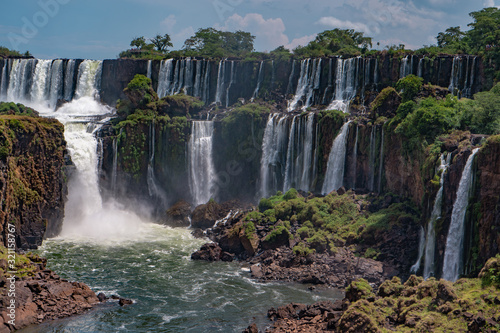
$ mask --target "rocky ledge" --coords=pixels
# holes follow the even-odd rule
[[[366,195],[356,195],[350,192],[340,194],[334,192],[323,198],[305,197],[292,190],[285,194],[262,200],[258,209],[242,210],[234,210],[218,221],[211,221],[205,225],[213,225],[204,232],[213,242],[203,245],[200,250],[192,254],[193,260],[220,261],[231,261],[237,259],[249,266],[252,277],[261,281],[271,281],[275,280],[322,285],[329,287],[344,288],[356,279],[364,278],[373,286],[378,286],[385,280],[410,269],[402,258],[412,257],[412,249],[416,252],[415,222],[402,203],[391,204],[391,200],[382,202],[370,203]],[[338,231],[333,235],[332,230]],[[389,234],[391,239],[387,240]]]
[[[403,284],[399,278],[395,277],[382,283],[376,292],[372,288],[367,281],[362,279],[352,282],[346,290],[346,298],[335,302],[325,301],[309,305],[293,303],[277,308],[272,308],[267,312],[272,325],[265,331],[269,333],[286,332],[377,332],[386,331],[409,332],[497,332],[500,328],[500,314],[498,310],[500,303],[500,256],[489,260],[477,279],[461,279],[453,283],[448,281],[431,278],[425,281],[420,277],[412,276]],[[259,333],[258,328],[254,323],[243,332],[249,333]]]
[[[87,285],[77,282],[71,282],[61,278],[55,273],[46,267],[46,259],[33,254],[23,255],[16,254],[16,268],[17,274],[13,277],[8,273],[8,261],[4,259],[6,252],[5,248],[0,248],[0,288],[1,292],[0,301],[0,333],[7,333],[34,324],[38,324],[45,321],[63,318],[82,313],[90,309],[100,302],[104,302],[107,298],[102,294],[96,295]],[[120,305],[132,304],[130,300],[118,298]],[[11,306],[14,299],[15,305]]]

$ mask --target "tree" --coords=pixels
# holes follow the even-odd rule
[[[352,29],[337,29],[323,31],[316,36],[315,40],[311,41],[307,46],[298,48],[294,50],[294,53],[298,55],[315,57],[335,54],[336,55],[342,55],[347,54],[351,55],[365,53],[369,47],[372,47],[372,38],[364,36],[364,33],[356,31]]]
[[[141,49],[147,45],[146,40],[142,35],[141,37],[137,37],[132,40],[130,44],[131,47],[136,47],[137,49]]]
[[[455,27],[451,27],[449,28],[444,32],[440,32],[436,38],[437,38],[438,46],[444,48],[442,47],[453,46],[458,46],[462,40],[465,35],[465,33],[461,31],[459,26]]]
[[[238,56],[253,51],[253,44],[255,37],[249,33],[244,31],[228,32],[219,31],[213,28],[207,28],[203,29],[200,29],[191,37],[186,40],[183,48],[186,50],[191,50],[196,52],[201,55],[218,57],[225,56]]]
[[[169,47],[173,47],[173,45],[171,41],[171,37],[167,34],[163,35],[157,34],[154,38],[150,39],[151,43],[153,44],[157,51],[164,53],[167,49]]]
[[[487,48],[495,48],[499,46],[500,36],[500,10],[494,6],[489,8],[485,8],[479,11],[473,12],[469,14],[474,20],[474,22],[467,25],[472,28],[466,33],[470,38],[470,45],[477,51],[481,51]]]

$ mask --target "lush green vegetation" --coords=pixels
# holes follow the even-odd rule
[[[294,54],[300,57],[318,57],[334,55],[349,55],[351,56],[365,54],[372,45],[372,37],[365,37],[363,32],[357,32],[352,29],[337,29],[323,31],[316,36],[315,40],[311,41],[308,45],[294,49]]]
[[[32,116],[34,117],[38,116],[38,112],[22,104],[18,103],[17,104],[12,102],[0,102],[0,115],[13,115]]]
[[[497,322],[498,306],[496,302],[500,296],[500,290],[496,287],[482,287],[480,279],[461,279],[453,284],[443,280],[438,281],[432,277],[425,282],[421,277],[411,276],[404,284],[396,277],[383,283],[375,294],[366,281],[362,279],[354,282],[346,289],[346,296],[351,302],[348,308],[343,314],[338,324],[341,331],[354,331],[387,332],[395,331],[400,332],[418,332],[497,331],[500,327]]]
[[[28,51],[27,51],[23,54],[22,55],[19,51],[13,50],[11,50],[5,47],[1,46],[0,47],[0,58],[15,57],[30,57],[32,56],[30,52]]]
[[[242,31],[230,32],[217,30],[213,28],[208,28],[204,29],[200,29],[192,36],[186,40],[183,47],[184,55],[189,56],[199,56],[220,58],[225,57],[242,57],[253,51],[254,47],[253,45],[255,37],[249,33]]]
[[[252,212],[247,215],[247,220],[252,220],[254,224],[271,226],[272,230],[264,240],[271,241],[284,233],[288,234],[292,238],[298,241],[294,248],[294,252],[298,255],[307,255],[315,252],[320,253],[326,252],[335,253],[338,246],[342,246],[361,243],[368,239],[376,238],[391,229],[395,225],[403,223],[417,223],[417,213],[410,203],[398,203],[373,213],[361,209],[369,205],[367,196],[355,195],[350,192],[343,195],[332,193],[326,196],[307,199],[299,195],[294,188],[283,194],[279,192],[274,196],[261,199],[259,206],[259,212]],[[357,254],[364,256],[375,257],[377,253],[372,249]]]

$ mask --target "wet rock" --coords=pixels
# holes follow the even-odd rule
[[[166,211],[165,224],[175,227],[185,227],[190,225],[189,217],[191,212],[191,205],[187,202],[183,200],[180,200],[171,207]]]
[[[208,243],[203,245],[202,244],[201,250],[197,251],[191,255],[191,259],[196,260],[210,261],[211,262],[216,261],[220,261],[221,259],[222,250],[220,246],[215,243]]]
[[[119,305],[122,306],[129,305],[133,304],[133,301],[129,299],[121,298],[119,298]]]
[[[191,223],[191,227],[196,228],[205,229],[213,227],[216,221],[224,217],[224,211],[221,205],[212,200],[207,203],[197,206],[194,210],[191,215],[192,222]]]
[[[249,326],[243,331],[241,332],[244,333],[259,333],[259,331],[256,324],[254,323]]]
[[[101,292],[101,293],[98,294],[97,297],[99,301],[99,302],[103,303],[101,302],[106,302],[106,301],[108,298],[105,294]]]

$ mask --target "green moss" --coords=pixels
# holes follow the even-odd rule
[[[295,254],[296,255],[302,257],[307,257],[307,256],[315,253],[315,250],[308,247],[305,243],[302,242],[293,247],[293,251]]]

